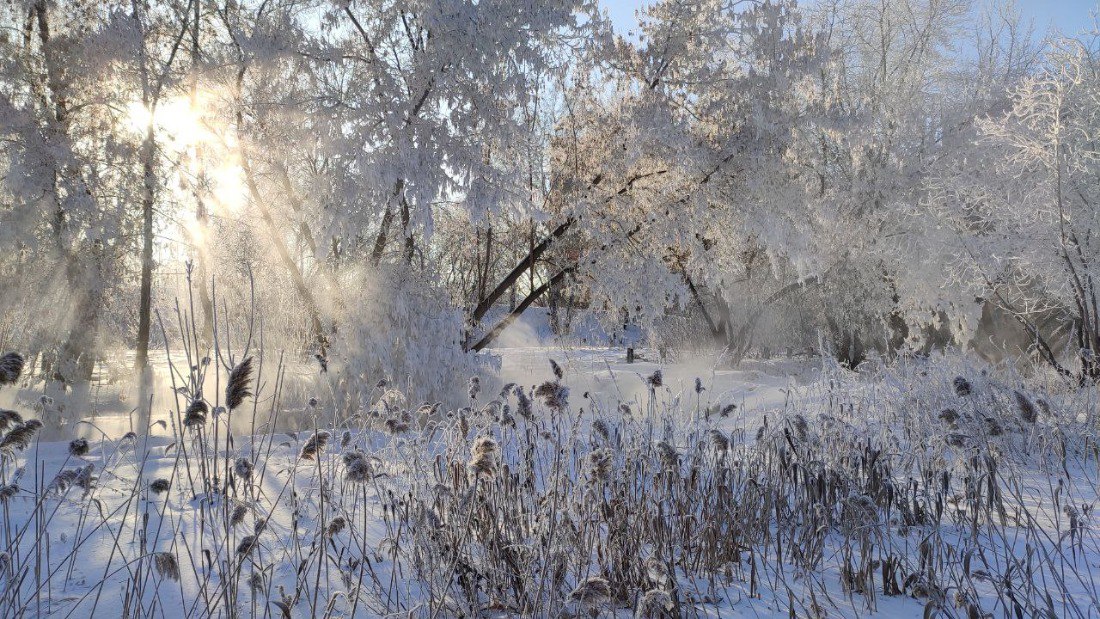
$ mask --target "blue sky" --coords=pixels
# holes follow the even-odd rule
[[[1025,18],[1033,19],[1037,33],[1044,34],[1052,26],[1068,34],[1075,34],[1084,29],[1091,29],[1093,22],[1090,13],[1100,7],[1100,0],[1016,0]],[[646,0],[602,0],[602,4],[609,13],[617,31],[624,33],[636,26],[635,10],[646,4]]]

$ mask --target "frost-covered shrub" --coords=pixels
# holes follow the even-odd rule
[[[345,292],[339,329],[333,336],[327,362],[339,406],[350,414],[367,398],[378,383],[383,380],[402,389],[411,401],[460,401],[465,398],[468,379],[473,375],[495,373],[490,356],[465,352],[460,341],[464,326],[462,313],[449,302],[447,294],[427,277],[395,267],[360,276],[361,286]]]

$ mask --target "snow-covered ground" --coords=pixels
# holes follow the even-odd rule
[[[479,523],[486,512],[535,537],[509,537],[515,546],[536,554],[528,568],[533,574],[553,556],[545,524],[493,502],[498,498],[592,517],[573,534],[593,551],[592,566],[629,565],[621,579],[654,557],[669,562],[675,583],[649,592],[673,592],[684,616],[1008,616],[1049,608],[1052,616],[1096,616],[1097,539],[1087,525],[1096,496],[1096,463],[1084,431],[1095,418],[1094,398],[1042,396],[1038,422],[1015,421],[1012,390],[985,376],[972,379],[974,394],[961,395],[951,381],[957,366],[916,366],[908,372],[842,377],[812,358],[750,362],[732,370],[707,357],[664,366],[643,358],[629,365],[622,349],[533,347],[500,349],[503,382],[518,383],[529,398],[539,385],[558,383],[550,359],[560,364],[569,403],[563,410],[538,397],[529,420],[516,393],[483,393],[465,405],[418,413],[396,393],[380,394],[373,407],[317,439],[313,431],[226,437],[224,413],[186,430],[177,423],[156,423],[149,433],[91,432],[87,447],[32,439],[25,449],[9,443],[3,464],[3,556],[0,605],[6,616],[120,616],[125,608],[145,616],[452,616],[464,609],[461,591],[479,587],[485,616],[581,613],[586,574],[618,584],[613,573],[592,573],[583,559],[562,563],[564,593],[527,594],[550,605],[526,614],[510,594],[490,588],[502,549]],[[682,525],[718,542],[739,536],[721,517],[759,500],[765,512],[745,511],[746,527],[764,526],[765,539],[746,538],[738,559],[712,574],[685,561],[711,556],[688,538],[673,541],[675,559],[646,541],[634,567],[608,554],[625,548],[612,531],[616,523],[665,536]],[[597,614],[631,616],[644,591],[615,589],[614,601],[592,607]],[[639,514],[663,514],[661,524],[628,524],[630,511],[605,519],[590,509],[615,511],[616,500],[632,502]],[[725,509],[717,497],[680,495],[670,484],[740,492]],[[604,445],[612,475],[599,487],[588,466]],[[933,429],[949,403],[962,414],[953,434]],[[919,513],[938,501],[928,491],[943,482],[951,487],[938,498],[944,516]],[[492,438],[487,475],[475,464],[484,438]],[[995,410],[1004,429],[994,434],[977,412]],[[469,550],[451,562],[443,558],[456,543]],[[783,512],[796,505],[816,506],[817,514]],[[753,487],[768,488],[787,497],[780,501],[760,494]],[[865,460],[881,450],[887,470]],[[530,488],[508,480],[528,470]],[[675,454],[671,479],[662,449]],[[572,490],[560,498],[551,486],[557,482]],[[876,593],[849,584],[869,581]],[[635,573],[630,582],[658,582]],[[913,493],[901,501],[889,493]]]

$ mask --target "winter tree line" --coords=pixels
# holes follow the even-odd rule
[[[617,37],[596,0],[9,0],[0,10],[0,348],[26,351],[36,372],[59,392],[81,388],[112,351],[133,350],[138,371],[177,333],[177,311],[208,340],[219,326],[246,319],[291,351],[340,368],[347,379],[404,375],[417,384],[436,384],[441,373],[464,368],[530,307],[547,307],[561,330],[580,312],[595,312],[609,325],[638,324],[655,338],[724,348],[733,362],[754,351],[816,347],[854,366],[863,359],[956,346],[992,355],[1010,353],[1081,382],[1100,377],[1100,313],[1095,282],[1100,276],[1100,46],[1095,34],[1043,36],[1022,19],[1009,1],[946,0],[662,0],[643,10],[637,32]]]

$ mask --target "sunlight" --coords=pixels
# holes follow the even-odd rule
[[[222,131],[215,129],[208,112],[212,109],[212,94],[202,90],[196,97],[179,96],[162,99],[153,112],[140,101],[135,101],[127,107],[126,125],[139,136],[145,133],[151,121],[161,147],[176,154],[183,170],[193,178],[204,176],[210,181],[208,191],[213,214],[240,212],[247,199],[247,188],[244,182],[236,138],[231,130]],[[189,232],[195,232],[191,227],[191,221],[187,226]]]
[[[217,137],[211,132],[203,121],[203,112],[208,95],[202,92],[194,102],[188,97],[181,96],[164,99],[151,111],[142,101],[135,101],[129,104],[127,111],[127,125],[138,134],[144,134],[151,120],[158,134],[182,149],[196,144],[214,141]]]
[[[216,207],[215,211],[224,211],[230,213],[238,213],[244,207],[247,197],[247,188],[244,178],[243,172],[238,155],[234,154],[227,157],[226,161],[210,172],[210,177],[212,181],[212,192]]]
[[[205,244],[206,238],[206,230],[203,224],[193,212],[187,211],[182,216],[182,225],[185,230],[192,245],[197,248],[201,248]]]

